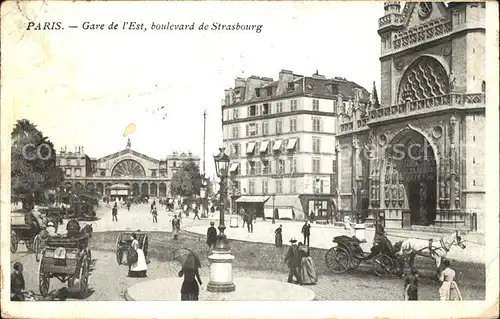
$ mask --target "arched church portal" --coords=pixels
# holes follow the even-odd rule
[[[412,225],[429,225],[433,224],[436,217],[437,197],[437,178],[436,159],[434,150],[430,143],[421,133],[411,129],[406,129],[399,133],[392,141],[390,145],[386,150],[382,178],[384,182],[384,186],[381,190],[383,193],[385,208],[402,211],[410,211]]]

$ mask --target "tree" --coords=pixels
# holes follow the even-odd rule
[[[35,125],[28,120],[22,119],[17,122],[11,135],[12,144],[11,149],[11,182],[12,200],[17,201],[22,201],[24,208],[30,208],[34,202],[38,202],[43,200],[44,193],[48,190],[56,188],[64,179],[64,175],[62,171],[56,164],[56,153],[52,142],[46,137],[44,137],[41,131],[37,129]]]
[[[200,194],[200,189],[202,182],[200,174],[199,167],[193,162],[188,162],[183,165],[182,169],[179,170],[173,175],[171,185],[171,191],[173,195],[179,195],[183,197],[190,197]]]

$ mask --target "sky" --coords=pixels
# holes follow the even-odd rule
[[[328,77],[342,76],[361,85],[371,92],[373,80],[380,86],[380,40],[377,32],[378,20],[383,14],[383,2],[252,2],[198,2],[194,3],[124,2],[80,2],[20,3],[19,7],[13,2],[2,5],[2,23],[2,116],[11,115],[11,126],[18,119],[27,118],[36,124],[58,149],[65,144],[69,150],[80,144],[90,157],[98,158],[126,148],[127,138],[122,134],[129,123],[136,124],[136,131],[130,135],[132,149],[158,159],[177,151],[203,155],[203,111],[207,111],[206,164],[208,175],[214,172],[212,156],[222,143],[221,106],[225,88],[234,87],[234,78],[254,75],[276,78],[282,68],[307,76],[317,72]],[[159,24],[195,24],[219,22],[223,24],[262,24],[262,31],[150,31],[152,22]],[[29,22],[59,21],[65,30],[40,31],[25,30]],[[106,30],[113,21],[121,26],[125,21],[141,23],[150,30]],[[105,24],[105,30],[82,30],[85,21],[95,24]],[[69,25],[80,26],[73,29]]]

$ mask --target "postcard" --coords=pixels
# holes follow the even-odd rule
[[[269,1],[9,1],[2,3],[1,45],[1,302],[2,316],[10,318],[338,318],[498,318],[499,179],[498,10],[497,2]]]

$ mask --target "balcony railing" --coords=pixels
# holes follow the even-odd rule
[[[406,115],[410,115],[420,113],[424,110],[431,110],[443,107],[453,108],[478,107],[484,106],[485,102],[485,93],[462,94],[452,93],[450,94],[428,98],[391,106],[383,107],[369,111],[370,116],[368,122],[376,121],[392,117],[398,117]]]
[[[403,24],[403,19],[404,21],[403,15],[394,13],[390,13],[392,14],[386,15],[384,16],[379,19],[379,28],[382,28],[386,26],[391,24],[394,25],[398,25],[398,26]]]
[[[347,133],[356,130],[366,128],[369,124],[380,121],[384,121],[394,119],[399,119],[425,113],[430,113],[439,110],[455,108],[477,108],[485,106],[485,93],[472,93],[466,94],[452,93],[448,94],[414,101],[396,105],[377,108],[369,110],[369,116],[364,115],[351,117],[352,120],[347,119],[348,122],[344,122],[340,124],[340,133]]]
[[[395,50],[403,49],[409,47],[435,39],[452,32],[452,21],[441,18],[420,26],[410,29],[407,31],[398,33],[394,35],[393,46]]]

